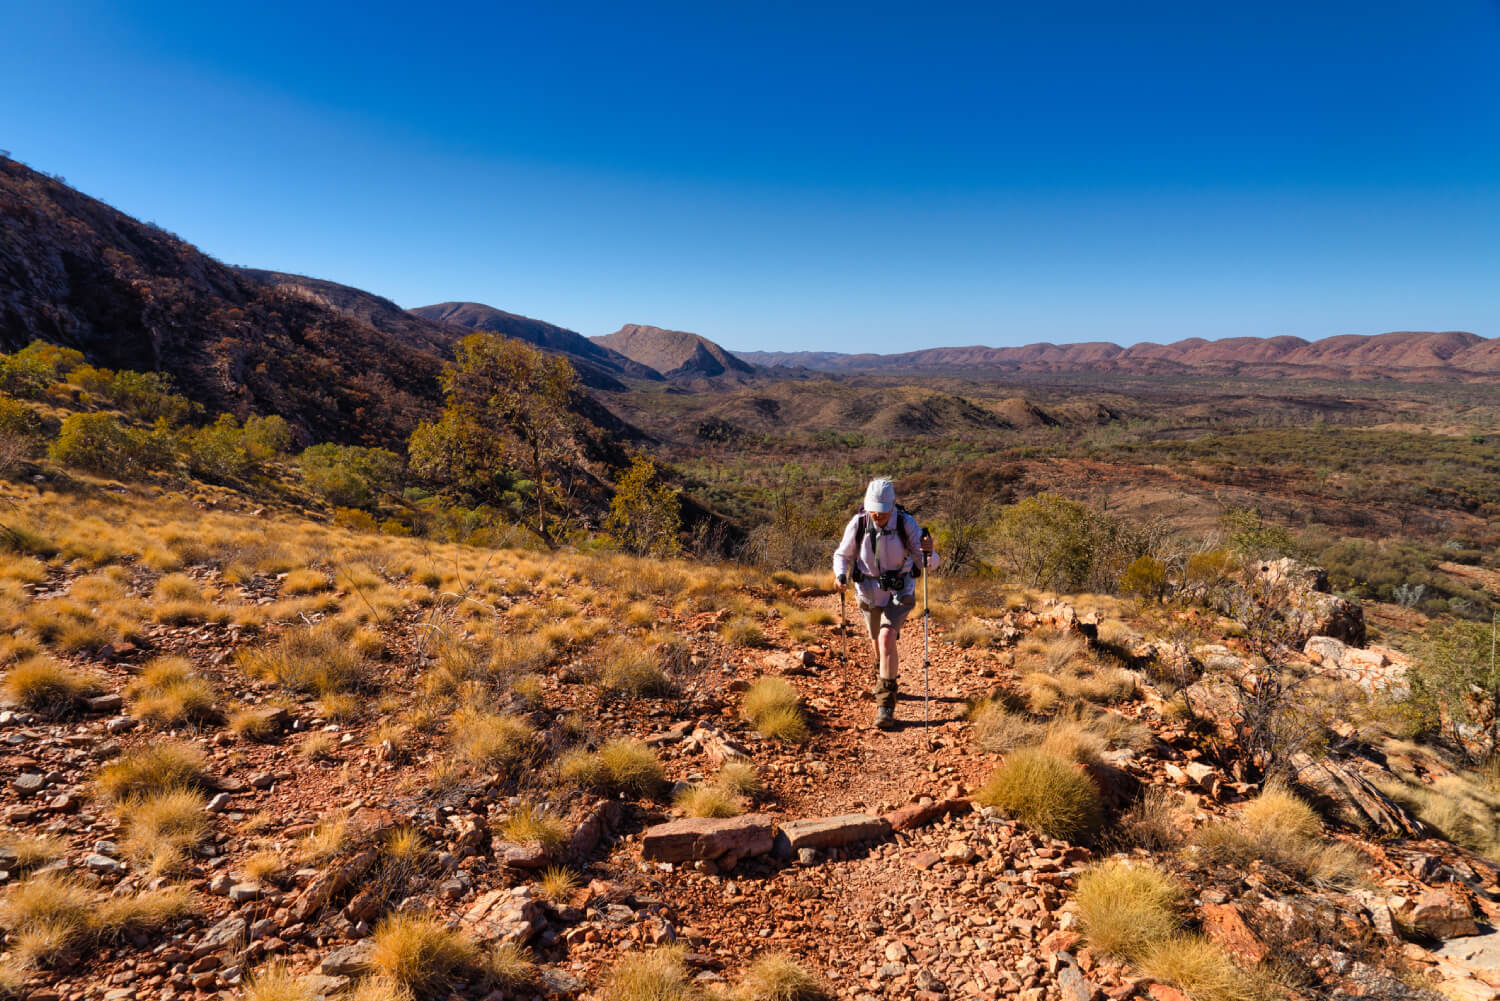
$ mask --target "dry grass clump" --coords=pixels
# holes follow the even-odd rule
[[[136,933],[162,928],[177,917],[192,913],[196,908],[191,891],[186,886],[166,886],[122,897],[108,896],[101,899],[95,911],[94,927],[100,941],[114,941]]]
[[[147,723],[164,727],[176,725],[204,725],[217,720],[216,695],[211,682],[193,673],[189,661],[181,657],[159,657],[148,663],[139,677],[128,686],[125,693],[132,703],[133,714]]]
[[[603,651],[599,673],[599,683],[603,692],[610,695],[636,697],[648,695],[665,696],[672,692],[673,687],[653,649],[641,640],[627,636],[617,636],[606,645]]]
[[[319,1001],[324,996],[314,985],[310,977],[296,973],[288,962],[276,958],[249,974],[242,992],[243,1001]]]
[[[572,870],[559,866],[552,866],[544,870],[538,885],[539,895],[556,905],[567,901],[581,885],[580,877]]]
[[[1138,961],[1139,968],[1148,976],[1179,988],[1197,1001],[1258,1001],[1267,995],[1262,978],[1240,968],[1220,946],[1199,935],[1183,934],[1169,937],[1156,942]]]
[[[370,962],[372,969],[392,982],[419,995],[433,993],[446,986],[454,975],[473,966],[479,958],[479,949],[473,941],[461,933],[448,928],[433,917],[398,912],[386,916],[375,930]]]
[[[118,803],[176,789],[202,787],[207,777],[204,752],[198,745],[173,742],[142,745],[101,768],[96,781],[102,794],[111,802]]]
[[[484,978],[494,986],[509,991],[515,991],[536,985],[539,977],[539,972],[535,963],[524,948],[512,942],[502,942],[495,944],[481,956],[479,965]]]
[[[1356,880],[1362,866],[1359,854],[1349,847],[1326,837],[1316,812],[1282,785],[1267,785],[1258,797],[1245,805],[1237,822],[1227,821],[1210,824],[1198,831],[1195,841],[1211,861],[1226,865],[1245,866],[1255,860],[1263,861],[1290,877],[1322,886],[1348,886]]]
[[[509,774],[526,762],[533,751],[535,732],[531,726],[517,717],[487,713],[464,705],[453,715],[451,737],[453,749],[459,758],[475,768]]]
[[[975,705],[970,711],[969,716],[973,724],[973,736],[978,747],[984,751],[1004,753],[1019,747],[1035,744],[1043,735],[1044,729],[1041,725],[1021,714],[1011,711],[1003,700],[989,699]]]
[[[825,981],[802,966],[789,954],[782,952],[772,952],[758,957],[751,965],[732,995],[738,1001],[832,1001],[836,994]]]
[[[9,1001],[22,998],[26,990],[25,986],[29,976],[29,970],[18,961],[14,960],[9,955],[0,955],[0,998]]]
[[[536,803],[524,802],[513,809],[503,822],[498,825],[498,832],[504,840],[519,844],[537,844],[551,855],[559,851],[568,843],[568,831],[558,818]]]
[[[154,604],[174,602],[194,601],[201,602],[204,598],[204,589],[201,583],[188,575],[180,573],[172,573],[164,576],[158,581],[153,591],[152,599]]]
[[[1048,726],[1040,746],[1044,750],[1078,764],[1097,763],[1105,749],[1105,742],[1085,724],[1077,720],[1057,719]]]
[[[993,645],[997,635],[993,629],[976,619],[968,619],[957,627],[948,631],[944,638],[951,644],[960,648],[987,647]]]
[[[293,847],[292,855],[298,862],[306,864],[319,864],[339,855],[349,846],[352,836],[348,816],[344,811],[338,811],[320,820],[311,831],[301,837]]]
[[[244,740],[263,742],[269,740],[276,735],[276,731],[264,712],[251,708],[244,708],[231,713],[227,721],[228,729]]]
[[[1138,958],[1147,948],[1175,933],[1181,925],[1180,914],[1186,899],[1186,889],[1168,874],[1150,864],[1134,865],[1112,860],[1092,869],[1079,878],[1075,894],[1082,931],[1091,945],[1100,951],[1127,958]]]
[[[311,569],[298,569],[290,571],[282,582],[281,594],[291,596],[313,594],[328,590],[333,586],[325,573]]]
[[[664,771],[655,751],[643,743],[629,740],[613,740],[603,744],[596,753],[579,749],[567,752],[559,760],[559,775],[563,782],[591,788],[606,794],[624,792],[636,795],[654,795],[664,783]]]
[[[736,796],[727,789],[719,785],[711,783],[693,784],[683,790],[675,797],[675,803],[688,817],[719,818],[737,816],[744,812]]]
[[[96,680],[64,665],[47,655],[39,655],[23,661],[6,673],[3,684],[3,691],[9,700],[33,712],[55,717],[67,714],[77,709],[80,699],[99,692],[100,686]]]
[[[191,895],[181,887],[169,887],[125,897],[107,897],[78,883],[72,876],[46,872],[10,888],[0,900],[0,929],[6,933],[9,943],[8,960],[22,970],[48,966],[68,953],[86,948],[93,943],[108,942],[130,933],[162,927],[173,919],[193,910]]]
[[[766,736],[797,743],[805,741],[809,736],[809,729],[797,689],[784,679],[764,675],[754,682],[744,696],[742,704],[742,716]]]
[[[244,874],[249,880],[258,882],[275,881],[286,875],[290,867],[287,859],[279,852],[272,849],[262,849],[247,857],[240,866]]]
[[[1038,747],[1013,751],[994,771],[975,797],[980,804],[994,807],[1051,837],[1074,841],[1093,837],[1102,821],[1102,808],[1099,793],[1092,781],[1069,760]]]
[[[1158,787],[1147,788],[1141,799],[1121,816],[1112,833],[1112,840],[1122,846],[1143,848],[1155,852],[1170,852],[1180,848],[1184,840],[1184,819],[1173,794]]]
[[[250,675],[274,682],[295,691],[318,695],[367,690],[370,686],[369,672],[364,660],[349,643],[353,630],[343,623],[331,622],[312,626],[291,628],[273,643],[262,647],[243,649],[236,656],[236,662]]]
[[[1179,988],[1198,1001],[1256,1001],[1268,995],[1265,976],[1239,968],[1222,948],[1202,936],[1182,931],[1182,920],[1187,891],[1178,881],[1151,864],[1134,865],[1112,860],[1094,868],[1079,878],[1075,896],[1083,934],[1093,948],[1133,961],[1147,976]]]
[[[0,831],[0,868],[15,873],[26,873],[46,865],[62,857],[66,849],[66,843],[51,835],[32,835],[8,830]]]
[[[127,856],[138,865],[143,866],[152,876],[178,871],[184,863],[187,852],[201,841],[210,826],[205,812],[206,800],[195,790],[184,788],[170,788],[124,801],[120,806],[120,814],[126,825],[127,832],[122,846]]]
[[[1057,675],[1071,668],[1085,657],[1086,646],[1081,637],[1071,632],[1054,632],[1050,633],[1033,633],[1021,641],[1016,647],[1016,664],[1018,668],[1024,666],[1046,674]]]
[[[685,950],[678,945],[654,949],[643,953],[625,955],[616,962],[602,989],[602,1001],[695,1001],[702,996],[691,980],[685,962]]]
[[[715,778],[716,783],[732,795],[752,798],[760,794],[763,787],[761,778],[754,765],[747,761],[725,761]]]
[[[313,762],[330,760],[338,746],[339,738],[335,734],[323,731],[317,731],[306,735],[299,743],[297,749],[298,755],[305,759]]]
[[[744,648],[762,648],[768,646],[768,640],[762,627],[751,617],[742,615],[729,619],[720,627],[720,635],[725,642],[732,646]]]

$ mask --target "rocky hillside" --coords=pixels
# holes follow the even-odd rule
[[[660,372],[670,379],[715,378],[726,375],[752,375],[754,367],[707,338],[691,333],[628,323],[614,333],[593,338],[594,342],[625,355]]]
[[[277,413],[293,423],[307,440],[383,443],[403,437],[438,400],[436,378],[444,359],[444,334],[433,329],[385,329],[314,294],[223,265],[172,234],[136,220],[12,160],[0,159],[0,348],[13,351],[36,338],[78,348],[94,363],[110,368],[167,371],[185,393],[211,411]]]
[[[660,382],[664,378],[656,369],[573,331],[542,321],[506,312],[480,303],[449,302],[411,309],[412,314],[430,321],[468,330],[488,330],[519,338],[545,350],[562,354],[574,364],[585,384],[593,388],[622,392],[627,388],[620,380],[626,378]]]
[[[1293,760],[1298,796],[1259,782],[1232,725],[1237,697],[1261,675],[1246,628],[1199,608],[1025,594],[982,581],[934,580],[929,704],[922,697],[922,631],[907,629],[898,731],[871,730],[867,650],[843,634],[825,578],[584,553],[492,552],[333,529],[215,495],[190,500],[116,492],[69,498],[12,488],[16,549],[3,560],[0,792],[0,994],[67,1001],[242,996],[254,1001],[318,996],[633,999],[629,984],[665,984],[685,999],[730,986],[743,998],[974,998],[1244,1001],[1282,997],[1497,998],[1500,867],[1436,834],[1440,823],[1493,854],[1494,798],[1441,751],[1380,729],[1407,662],[1397,650],[1361,646],[1359,609],[1312,590],[1287,596],[1296,636],[1278,655],[1332,714],[1330,735]]]
[[[1290,336],[1229,338],[1217,341],[1194,338],[1168,344],[1141,343],[1126,348],[1109,342],[1066,344],[1035,344],[1010,348],[983,347],[938,348],[892,355],[859,354],[849,355],[820,352],[742,352],[743,358],[761,367],[782,366],[832,372],[906,372],[1015,374],[1019,373],[1112,372],[1148,376],[1229,375],[1251,378],[1369,378],[1391,376],[1413,379],[1474,378],[1500,376],[1499,342],[1463,332],[1395,332],[1377,335],[1343,335],[1312,341]]]

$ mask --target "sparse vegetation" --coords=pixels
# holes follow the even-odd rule
[[[665,947],[634,955],[627,954],[617,961],[605,982],[602,996],[605,1001],[694,1001],[701,996],[690,980],[683,958],[685,950],[680,947]]]
[[[193,673],[191,665],[186,659],[178,657],[162,657],[148,663],[139,677],[126,688],[126,695],[131,701],[134,715],[146,722],[161,727],[180,725],[202,725],[217,721],[216,696],[211,683]]]
[[[81,698],[99,691],[97,682],[44,654],[34,656],[19,663],[6,673],[3,684],[5,695],[12,701],[32,711],[52,716],[67,714],[76,709]]]
[[[650,747],[635,741],[615,740],[607,742],[596,752],[576,750],[565,753],[559,761],[559,774],[563,781],[593,788],[609,794],[624,792],[636,795],[654,795],[664,782],[664,771],[656,754]]]
[[[398,913],[385,917],[374,931],[371,966],[379,974],[420,996],[438,991],[456,974],[475,965],[480,955],[477,945],[461,933],[448,928],[430,916]]]
[[[795,688],[783,679],[764,675],[755,681],[744,695],[741,714],[764,735],[794,743],[804,742],[810,736],[807,721],[802,709],[800,697]]]
[[[676,805],[689,817],[726,817],[737,816],[743,812],[741,805],[730,791],[716,784],[697,784],[684,789],[676,798]]]
[[[978,802],[998,809],[1049,836],[1075,841],[1090,838],[1098,829],[1103,815],[1098,789],[1070,760],[1033,746],[1012,752],[995,770],[975,797]]]
[[[1083,933],[1091,945],[1102,952],[1128,958],[1138,958],[1154,944],[1174,934],[1181,925],[1180,913],[1186,901],[1186,889],[1173,878],[1151,865],[1111,861],[1092,869],[1079,878],[1075,895]]]
[[[750,966],[733,994],[740,1001],[832,1001],[835,995],[831,987],[819,977],[809,971],[787,953],[773,952],[758,957]]]
[[[98,786],[105,797],[112,802],[120,803],[174,790],[194,788],[203,785],[206,779],[205,756],[201,748],[193,744],[166,742],[140,746],[103,767],[98,774]]]

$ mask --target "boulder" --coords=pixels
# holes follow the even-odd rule
[[[672,862],[715,858],[731,853],[739,857],[764,854],[771,850],[775,825],[767,814],[751,814],[732,818],[683,818],[647,829],[643,834],[642,859]]]
[[[480,941],[523,944],[545,925],[541,907],[535,899],[531,886],[523,886],[492,890],[480,896],[459,921],[462,927]]]
[[[1477,935],[1479,930],[1468,903],[1443,890],[1429,889],[1421,894],[1412,907],[1407,919],[1411,927],[1420,934],[1439,939],[1445,939]]]
[[[374,941],[366,939],[335,950],[327,955],[321,962],[318,969],[320,973],[326,976],[353,976],[361,973],[369,966],[374,950]]]
[[[1366,633],[1362,607],[1358,604],[1328,593],[1327,571],[1287,558],[1261,565],[1258,574],[1261,584],[1286,595],[1280,603],[1289,635],[1286,641],[1301,646],[1311,636],[1330,636],[1356,647],[1364,645]]]

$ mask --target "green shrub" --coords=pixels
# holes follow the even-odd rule
[[[615,545],[626,552],[643,556],[669,557],[679,553],[681,524],[680,504],[676,491],[661,481],[658,469],[648,457],[637,455],[632,465],[619,479],[604,530]]]
[[[304,481],[308,488],[335,507],[367,509],[378,504],[380,497],[398,492],[401,469],[400,457],[386,449],[349,446],[326,443],[312,446],[302,452],[297,461]]]
[[[1159,599],[1165,595],[1168,585],[1167,569],[1162,562],[1149,555],[1142,555],[1129,565],[1120,580],[1119,588],[1122,593],[1137,595],[1152,599]]]
[[[0,355],[0,390],[18,397],[35,399],[44,396],[52,385],[83,362],[84,358],[81,352],[40,341],[35,341],[11,355]]]
[[[53,461],[94,474],[119,478],[130,478],[139,471],[132,458],[133,444],[129,430],[110,415],[101,413],[73,413],[64,418],[57,438],[48,449]]]
[[[1069,592],[1084,590],[1111,591],[1126,566],[1140,555],[1144,544],[1125,524],[1084,504],[1044,492],[1003,508],[996,529],[998,563],[1013,579],[1027,586]]]
[[[160,419],[172,424],[179,424],[190,416],[193,406],[186,398],[173,392],[170,376],[159,372],[138,372],[126,370],[115,373],[108,381],[101,376],[86,380],[98,384],[100,393],[120,409],[142,421],[154,422]]]
[[[1093,782],[1067,759],[1039,748],[1024,748],[1009,755],[995,770],[975,797],[982,805],[991,806],[1051,837],[1075,841],[1092,837],[1097,831],[1103,817],[1099,793]]]

